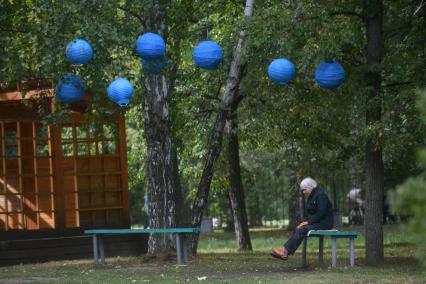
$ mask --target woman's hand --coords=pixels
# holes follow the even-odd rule
[[[296,228],[297,229],[299,229],[309,224],[308,223],[307,221],[304,221],[300,223]]]

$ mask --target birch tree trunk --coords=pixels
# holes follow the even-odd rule
[[[227,129],[228,135],[228,155],[229,173],[230,187],[229,196],[233,213],[236,239],[238,250],[252,250],[252,248],[248,226],[244,190],[242,182],[241,173],[239,153],[239,145],[237,129],[238,129],[237,118],[237,104],[233,104],[232,108],[232,112],[228,121],[228,125]]]
[[[368,134],[365,147],[366,154],[366,198],[365,227],[366,249],[366,263],[370,265],[380,265],[384,259],[383,236],[383,201],[384,171],[381,146],[377,140],[379,139],[377,131]],[[367,0],[366,11],[367,16],[366,20],[367,52],[367,63],[369,67],[365,75],[365,79],[367,83],[367,98],[366,125],[370,130],[370,127],[381,123],[382,101],[380,92],[381,80],[381,75],[378,66],[381,62],[383,41],[382,36],[383,8],[383,4],[382,0]]]
[[[144,124],[145,136],[147,144],[147,171],[146,175],[148,195],[148,208],[151,228],[171,228],[176,227],[176,197],[175,188],[173,184],[176,178],[172,158],[172,147],[169,110],[167,100],[169,92],[169,86],[165,74],[147,76],[144,83],[145,91],[144,120]],[[147,18],[145,27],[149,30],[164,36],[165,26],[164,20],[165,16],[161,6],[157,3],[153,3],[151,9],[146,11]],[[151,234],[148,243],[148,255],[155,255],[168,251],[175,245],[169,234]]]
[[[201,179],[199,184],[197,194],[192,209],[191,225],[195,227],[200,227],[204,209],[207,202],[212,178],[216,161],[221,151],[222,145],[224,128],[228,114],[231,108],[231,104],[235,99],[238,86],[241,63],[240,65],[242,51],[246,36],[246,31],[241,31],[237,45],[234,51],[230,69],[223,97],[220,103],[219,108],[209,141],[208,145],[209,148]],[[244,12],[246,18],[250,17],[252,14],[254,0],[247,0]],[[193,254],[196,254],[198,242],[199,234],[193,234],[191,238],[191,249]]]

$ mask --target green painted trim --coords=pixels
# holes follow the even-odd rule
[[[316,231],[311,231],[308,236],[310,237],[313,236],[321,236],[340,237],[357,237],[360,235],[359,232],[353,231],[346,231],[328,230],[314,230]]]
[[[86,230],[85,229],[84,234],[134,234],[153,233],[196,233],[200,232],[200,228],[171,228],[169,229],[98,229]]]

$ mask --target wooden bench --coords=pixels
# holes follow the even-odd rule
[[[331,263],[332,267],[336,267],[337,247],[337,239],[345,238],[349,240],[350,264],[351,267],[353,267],[355,263],[355,256],[354,241],[359,235],[359,233],[355,231],[349,231],[327,230],[312,230],[308,232],[306,239],[304,239],[302,249],[302,265],[303,267],[307,265],[306,250],[307,252],[307,239],[311,237],[319,237],[319,263],[322,264],[323,262],[323,247],[324,237],[330,237],[332,241],[332,261]]]
[[[171,228],[169,229],[97,229],[85,230],[84,233],[92,235],[93,239],[93,254],[94,260],[97,265],[98,263],[105,264],[105,254],[104,243],[102,237],[103,235],[122,234],[142,234],[165,233],[170,233],[175,235],[176,244],[177,262],[179,264],[183,264],[187,262],[188,256],[188,247],[187,243],[186,234],[195,233],[199,233],[201,228]]]

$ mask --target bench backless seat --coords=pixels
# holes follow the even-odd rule
[[[85,230],[84,233],[92,235],[93,239],[93,254],[95,263],[105,263],[105,253],[104,244],[102,238],[103,235],[120,234],[146,234],[165,233],[169,233],[175,235],[176,245],[177,263],[182,264],[186,263],[188,258],[188,247],[186,235],[193,233],[199,233],[201,228],[168,228],[166,229],[97,229]]]
[[[349,231],[327,230],[312,230],[308,232],[306,239],[304,239],[302,249],[302,267],[307,265],[306,253],[307,249],[307,239],[313,237],[319,237],[319,253],[318,257],[319,259],[319,263],[322,264],[323,262],[323,245],[324,237],[330,237],[332,242],[332,261],[331,266],[336,268],[337,248],[337,239],[341,239],[344,238],[349,239],[349,248],[350,266],[353,267],[355,263],[355,248],[354,241],[359,235],[359,233],[355,231]]]

